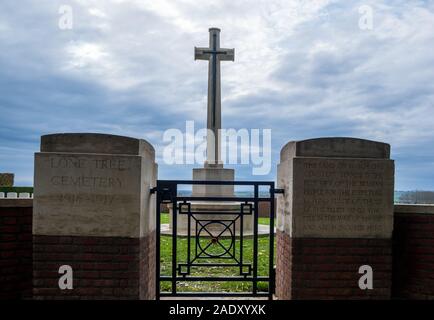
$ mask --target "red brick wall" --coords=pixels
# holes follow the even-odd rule
[[[289,235],[281,231],[277,230],[276,239],[276,262],[275,285],[275,293],[279,300],[287,300],[291,299],[291,277],[293,273],[292,269],[292,250],[291,241]]]
[[[8,207],[3,204],[0,207],[0,299],[31,299],[32,277],[32,206],[22,207],[13,206]],[[2,200],[3,202],[8,201],[14,204],[17,202],[26,202],[21,200]]]
[[[117,238],[34,236],[35,257],[34,266],[36,299],[49,298],[86,299],[153,299],[155,295],[155,234],[141,239]],[[276,280],[276,295],[281,299],[387,298],[390,285],[390,246],[388,240],[332,239],[290,239],[288,235],[277,231]],[[434,299],[434,215],[417,213],[395,213],[393,245],[393,279],[392,298],[427,299]],[[14,299],[31,298],[32,278],[32,206],[6,206],[2,204],[0,208],[0,299]],[[72,265],[74,272],[74,291],[58,290],[58,268],[63,264]],[[361,291],[357,285],[359,277],[358,268],[361,264],[370,264],[374,270],[374,290]]]
[[[392,255],[390,240],[376,239],[325,239],[303,238],[291,239],[288,234],[278,231],[277,236],[277,243],[276,295],[281,299],[390,299]],[[359,267],[366,264],[373,268],[373,290],[361,290],[357,284],[362,275],[358,273]]]
[[[434,214],[406,213],[395,213],[394,221],[393,262],[393,298],[420,299],[434,299]]]
[[[139,239],[135,238],[101,237],[64,236],[42,236],[38,235],[33,237],[33,252],[34,299],[129,299],[152,298],[154,287],[151,275],[140,272],[140,265],[147,271],[152,267],[152,262],[147,262],[147,253],[142,250],[152,248],[153,237]],[[70,290],[60,290],[58,286],[59,275],[58,270],[61,265],[70,265],[73,270],[74,288]],[[149,255],[152,260],[154,253],[150,251]]]
[[[156,233],[154,232],[145,237],[141,238],[140,245],[140,267],[141,271],[140,276],[140,299],[145,300],[151,300],[155,299],[156,281]]]

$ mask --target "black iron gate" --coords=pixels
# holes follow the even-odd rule
[[[157,234],[156,248],[157,252],[156,263],[157,284],[156,289],[157,300],[164,296],[206,296],[210,297],[229,296],[242,296],[267,297],[272,300],[274,289],[274,197],[281,190],[275,189],[274,182],[254,181],[202,181],[180,180],[158,180],[156,188],[156,214]],[[243,186],[240,188],[251,188],[252,192],[239,196],[221,197],[193,196],[189,194],[183,194],[179,187],[184,185],[231,186]],[[179,288],[183,284],[193,282],[202,283],[234,282],[248,284],[248,290],[222,291],[199,291],[185,290],[186,286]],[[261,227],[263,235],[258,233],[259,219],[259,202],[268,202],[268,212],[269,224]],[[161,231],[161,204],[166,204],[171,210],[171,230]],[[263,241],[260,253],[258,249],[258,237],[268,237],[264,251]],[[232,210],[219,210],[219,204],[226,203]],[[250,221],[253,230],[246,231],[246,221]],[[181,219],[183,223],[183,233],[178,230]],[[219,270],[230,270],[229,274],[219,274]],[[200,203],[208,205],[211,209],[204,210]],[[259,253],[264,257],[258,262]],[[257,274],[259,269],[266,274]],[[166,254],[168,244],[170,253]]]

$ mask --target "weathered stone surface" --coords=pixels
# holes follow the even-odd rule
[[[193,168],[193,180],[198,181],[206,181],[210,180],[219,181],[234,181],[234,169],[221,168],[211,167],[207,167],[203,168]],[[234,185],[193,185],[192,190],[193,196],[208,196],[223,197],[227,196],[229,197],[234,196]]]
[[[34,213],[33,234],[38,235],[103,236],[134,237],[143,236],[151,230],[155,230],[155,218],[153,212],[154,205],[150,197],[150,188],[155,185],[156,173],[156,167],[153,151],[139,146],[150,146],[145,141],[123,137],[115,137],[114,146],[109,146],[113,136],[88,134],[53,135],[42,137],[41,149],[49,152],[35,153],[35,174]],[[117,146],[117,142],[122,141],[132,148]],[[101,154],[105,150],[116,154]],[[72,152],[66,152],[67,148],[72,148]],[[103,136],[107,137],[108,141],[103,140]],[[61,144],[65,139],[67,143]],[[47,144],[47,139],[52,142]]]
[[[284,194],[279,196],[276,269],[276,294],[279,299],[389,299],[391,295],[392,237],[393,222],[394,162],[389,159],[390,146],[378,142],[348,138],[323,138],[289,143],[283,148],[278,169],[278,186],[284,189]],[[367,264],[374,270],[374,285],[372,290],[361,290],[358,283],[360,278],[359,267]]]
[[[288,142],[282,149],[280,155],[280,160],[284,161],[294,157],[322,157],[345,158],[375,158],[386,159],[390,157],[390,145],[385,143],[355,138],[332,137],[328,138],[323,138],[312,139]]]
[[[278,167],[278,187],[285,189],[285,195],[279,199],[279,209],[278,226],[279,230],[284,231],[294,238],[304,237],[321,238],[391,238],[393,224],[394,164],[392,160],[371,157],[380,149],[377,142],[360,142],[359,145],[371,145],[373,150],[366,147],[366,154],[370,155],[371,159],[363,158],[351,158],[354,154],[361,155],[350,149],[346,157],[340,152],[338,157],[330,157],[329,149],[330,141],[325,139],[322,147],[319,140],[315,143],[317,150],[326,150],[327,157],[320,157],[320,153],[315,153],[315,157],[298,156],[287,158],[288,152],[283,154],[282,160]],[[335,141],[334,150],[345,150],[347,145],[351,142],[341,139],[342,147]],[[297,147],[298,143],[294,142],[287,145]]]
[[[234,49],[230,49],[220,48],[220,29],[216,28],[209,28],[209,48],[199,48],[195,47],[195,60],[205,60],[209,61],[208,81],[207,128],[207,163],[214,165],[220,164],[221,162],[220,156],[221,144],[219,131],[221,128],[221,86],[220,63],[222,61],[234,61]],[[211,52],[216,52],[216,54],[210,53]]]
[[[145,140],[121,136],[95,133],[63,133],[59,134],[55,134],[45,135],[41,137],[41,152],[48,152],[61,153],[65,152],[70,153],[110,154],[137,155],[142,155],[147,153],[149,157],[155,157],[155,152],[153,147]]]

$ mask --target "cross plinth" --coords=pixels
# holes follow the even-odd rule
[[[195,47],[195,60],[209,60],[208,83],[207,124],[208,133],[207,136],[207,160],[205,163],[205,167],[210,166],[215,166],[222,167],[220,138],[221,120],[221,86],[220,61],[234,61],[234,49],[230,49],[220,48],[220,29],[216,28],[209,28],[209,48]]]

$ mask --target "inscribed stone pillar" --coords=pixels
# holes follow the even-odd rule
[[[41,137],[41,152],[35,154],[33,236],[34,246],[34,299],[62,298],[67,299],[153,299],[155,292],[155,206],[150,193],[150,188],[155,186],[157,171],[154,148],[144,140],[104,134],[54,134]],[[60,276],[59,267],[63,265],[71,266],[73,273],[73,289],[60,290],[58,283]]]
[[[391,240],[393,224],[394,162],[390,158],[390,145],[383,143],[351,138],[321,138],[308,140],[290,142],[282,148],[278,168],[278,187],[284,189],[284,195],[278,200],[276,294],[279,299],[381,299],[390,298],[391,280]],[[372,269],[373,289],[363,289],[359,288],[359,279],[366,274],[362,266],[368,266]]]

